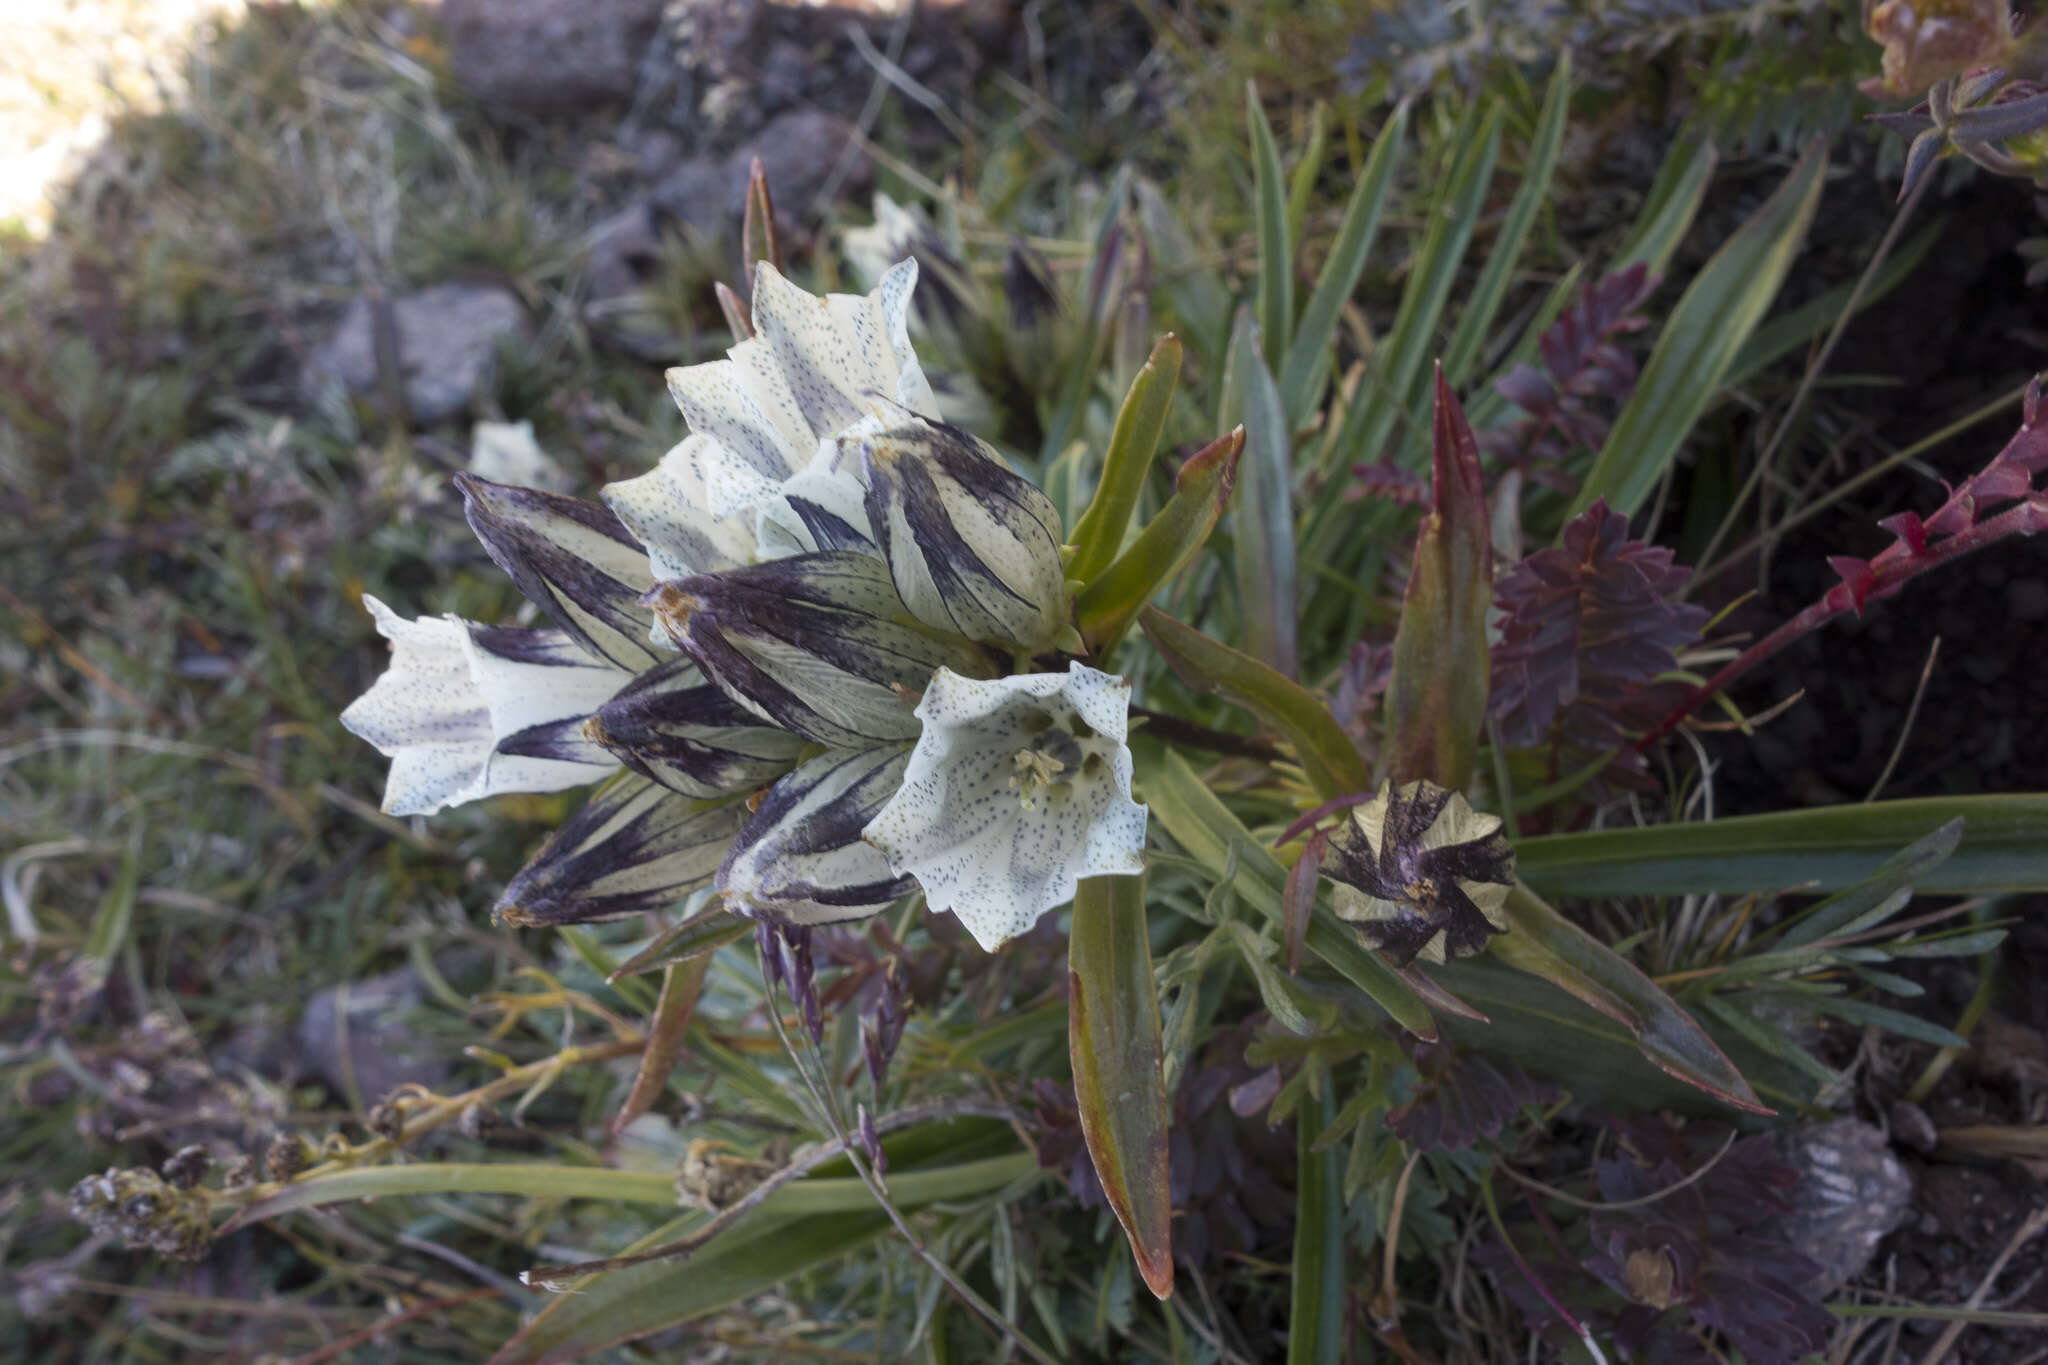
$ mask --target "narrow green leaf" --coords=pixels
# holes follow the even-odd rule
[[[754,925],[717,905],[662,931],[651,943],[609,973],[609,980],[661,970],[678,963],[709,954],[752,933]]]
[[[1366,376],[1367,395],[1348,414],[1341,437],[1330,447],[1332,459],[1342,464],[1396,453],[1388,446],[1400,416],[1418,406],[1425,366],[1438,347],[1438,327],[1460,271],[1465,252],[1480,219],[1497,157],[1505,108],[1496,100],[1469,108],[1456,133],[1457,159],[1430,206],[1429,226],[1410,261],[1408,281],[1394,320]],[[1350,516],[1332,499],[1324,519]]]
[[[1624,407],[1568,514],[1575,515],[1600,498],[1623,516],[1633,516],[1660,480],[1706,407],[1715,399],[1739,352],[1768,309],[1803,241],[1819,202],[1827,161],[1826,143],[1815,140],[1773,196],[1720,248],[1696,277],[1668,319],[1629,402]]]
[[[1068,576],[1088,584],[1117,557],[1152,461],[1173,399],[1181,367],[1182,346],[1170,332],[1159,340],[1146,364],[1140,370],[1119,411],[1094,495],[1070,537],[1075,550],[1067,568]]]
[[[1525,838],[1516,842],[1518,876],[1544,895],[1580,897],[1776,891],[1800,887],[1826,892],[1852,887],[1872,876],[1898,849],[1952,819],[1963,819],[1963,836],[1955,852],[1916,880],[1920,894],[1997,894],[2048,890],[2048,793],[1927,798],[1788,811],[1669,825]]]
[[[1492,941],[1492,953],[1500,960],[1551,982],[1632,1031],[1644,1056],[1663,1071],[1736,1107],[1760,1113],[1772,1112],[1758,1101],[1748,1082],[1688,1012],[1639,970],[1570,922],[1519,883],[1507,901],[1508,932]]]
[[[1213,262],[1214,252],[1195,242],[1154,184],[1140,176],[1132,180],[1138,211],[1138,219],[1148,243],[1162,294],[1170,310],[1185,325],[1186,339],[1197,355],[1214,365],[1226,347],[1232,301]]]
[[[1175,494],[1129,547],[1080,593],[1076,601],[1076,623],[1091,653],[1100,656],[1113,649],[1140,611],[1161,587],[1181,572],[1208,539],[1231,497],[1246,435],[1241,425],[1191,457],[1178,473]]]
[[[1409,106],[1403,101],[1377,139],[1350,198],[1336,236],[1297,329],[1288,344],[1280,380],[1283,405],[1292,426],[1304,426],[1317,403],[1331,366],[1331,355],[1341,312],[1363,274],[1388,197],[1387,188],[1403,153]]]
[[[1258,319],[1263,338],[1263,352],[1269,365],[1277,364],[1293,328],[1293,258],[1288,232],[1285,182],[1274,136],[1259,101],[1255,84],[1246,82],[1246,105],[1254,173],[1254,207],[1258,256]]]
[[[1297,1207],[1293,1255],[1287,1365],[1339,1365],[1346,1357],[1345,1309],[1344,1205],[1341,1199],[1342,1174],[1337,1149],[1315,1150],[1315,1138],[1334,1118],[1335,1099],[1332,1086],[1325,1084],[1320,1100],[1313,1100],[1298,1122]]]
[[[1103,200],[1102,214],[1093,239],[1091,280],[1100,282],[1105,296],[1085,302],[1069,351],[1062,359],[1064,370],[1057,393],[1042,422],[1044,437],[1040,452],[1041,461],[1048,463],[1060,457],[1067,449],[1096,382],[1120,302],[1113,297],[1125,284],[1121,255],[1139,249],[1124,219],[1129,195],[1129,172],[1120,168]]]
[[[1244,455],[1239,467],[1241,488],[1229,513],[1233,531],[1234,562],[1243,617],[1243,633],[1248,652],[1290,678],[1298,672],[1298,568],[1292,500],[1292,434],[1276,386],[1259,347],[1249,309],[1238,310],[1225,383],[1225,415],[1220,425],[1231,426],[1241,421],[1246,433]]]
[[[96,911],[81,954],[103,981],[114,958],[126,943],[140,882],[141,831],[138,827],[131,838],[110,886]]]
[[[1284,932],[1284,885],[1288,870],[1260,843],[1176,752],[1162,751],[1156,761],[1148,749],[1140,783],[1145,801],[1165,831],[1218,879],[1235,876],[1234,887],[1248,903]],[[1439,1036],[1434,1018],[1410,985],[1386,962],[1362,944],[1355,930],[1338,920],[1325,904],[1319,904],[1307,928],[1306,947],[1380,1006],[1404,1029],[1429,1042]]]
[[[806,1179],[770,1197],[756,1215],[681,1262],[658,1262],[597,1276],[558,1296],[491,1358],[490,1365],[558,1365],[660,1331],[762,1293],[790,1277],[859,1248],[889,1230],[891,1223],[859,1180],[816,1182]],[[891,1150],[889,1193],[900,1210],[985,1196],[1032,1175],[1037,1165],[1029,1153],[926,1169],[901,1169],[894,1137],[884,1144]],[[852,1186],[844,1211],[813,1210],[783,1202],[788,1194],[813,1183]]]
[[[1164,1086],[1160,1012],[1149,952],[1142,875],[1083,878],[1074,898],[1070,933],[1069,1041],[1078,1111],[1086,1146],[1107,1198],[1127,1236],[1142,1278],[1157,1298],[1165,1299],[1173,1293],[1172,1204],[1168,1170],[1170,1104]]]
[[[1664,162],[1647,195],[1630,236],[1606,273],[1618,273],[1637,263],[1644,264],[1652,275],[1661,275],[1689,229],[1709,184],[1718,159],[1711,138],[1695,138],[1675,149]]]
[[[1217,693],[1256,716],[1262,723],[1281,733],[1294,747],[1317,793],[1327,800],[1363,791],[1371,784],[1358,749],[1318,697],[1266,665],[1149,606],[1140,613],[1140,623],[1156,649],[1182,680],[1199,691]]]
[[[1808,909],[1787,924],[1772,948],[1773,953],[1795,949],[1837,934],[1852,934],[1865,927],[1856,923],[1870,912],[1889,905],[1891,914],[1904,907],[1899,893],[1908,892],[1928,873],[1952,855],[1962,840],[1963,821],[1953,818],[1918,841],[1887,859],[1868,879]]]
[[[1690,1114],[1727,1117],[1722,1102],[1650,1065],[1630,1031],[1543,979],[1509,967],[1490,954],[1450,961],[1437,971],[1439,980],[1455,988],[1461,998],[1483,1007],[1493,1022],[1483,1026],[1454,1016],[1443,1019],[1444,1032],[1459,1045],[1491,1056],[1512,1058],[1533,1073],[1554,1080],[1579,1102],[1600,1111],[1628,1113],[1667,1109]],[[1791,1067],[1737,1037],[1727,1040],[1759,1095],[1775,1107],[1795,1110],[1806,1104],[1814,1087]]]
[[[1327,145],[1327,108],[1319,99],[1312,108],[1308,140],[1291,173],[1286,218],[1289,243],[1299,243],[1302,239],[1304,221],[1322,168]]]
[[[1489,654],[1485,625],[1492,604],[1491,529],[1476,441],[1439,366],[1434,409],[1432,507],[1418,534],[1393,649],[1393,665],[1382,711],[1389,740],[1384,775],[1399,785],[1420,778],[1457,791],[1469,784],[1488,700]]]
[[[1560,55],[1522,170],[1522,182],[1496,235],[1488,263],[1469,293],[1456,329],[1441,362],[1451,386],[1462,389],[1471,380],[1484,346],[1493,334],[1495,321],[1539,207],[1549,199],[1551,177],[1561,148],[1571,92],[1571,62],[1569,48]]]
[[[1837,322],[1859,285],[1852,279],[1759,326],[1737,355],[1723,384],[1728,389],[1737,389],[1774,362],[1823,334]],[[1913,272],[1935,244],[1947,235],[1947,219],[1938,219],[1917,232],[1888,257],[1863,292],[1858,304],[1859,313],[1873,306]]]

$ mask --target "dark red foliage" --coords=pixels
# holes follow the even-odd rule
[[[1532,1199],[1537,1218],[1510,1227],[1532,1270],[1591,1328],[1633,1362],[1712,1361],[1698,1334],[1715,1331],[1752,1365],[1792,1365],[1826,1346],[1834,1321],[1812,1292],[1821,1269],[1778,1237],[1773,1227],[1790,1208],[1799,1173],[1779,1160],[1771,1136],[1736,1140],[1704,1176],[1685,1184],[1724,1144],[1730,1131],[1715,1125],[1679,1125],[1658,1117],[1609,1121],[1612,1143],[1593,1171],[1603,1209],[1562,1232]],[[1498,1243],[1484,1247],[1479,1257],[1532,1326],[1562,1341],[1565,1327]]]
[[[1461,1053],[1445,1045],[1417,1044],[1413,1058],[1422,1078],[1406,1103],[1386,1115],[1385,1122],[1404,1142],[1427,1151],[1456,1151],[1498,1135],[1504,1123],[1525,1106],[1554,1102],[1558,1092],[1549,1084],[1530,1077],[1521,1067],[1509,1059],[1492,1059],[1476,1053]]]
[[[1406,506],[1422,507],[1430,500],[1430,481],[1421,473],[1403,468],[1391,459],[1383,458],[1379,461],[1354,463],[1352,471],[1358,485],[1345,490],[1343,497],[1348,501],[1381,498]]]
[[[1634,392],[1637,374],[1634,359],[1615,340],[1646,325],[1647,319],[1637,312],[1659,282],[1640,263],[1592,283],[1559,316],[1538,340],[1542,368],[1520,364],[1495,384],[1498,391],[1527,416],[1479,435],[1480,448],[1502,468],[1522,471],[1534,481],[1569,494],[1575,487],[1562,462],[1576,449],[1601,449],[1607,438],[1611,422],[1587,400],[1600,400],[1604,406],[1618,404]]]
[[[1675,652],[1695,642],[1709,615],[1700,607],[1671,600],[1691,571],[1673,564],[1670,550],[1627,539],[1627,521],[1598,500],[1565,528],[1562,545],[1536,551],[1509,570],[1495,587],[1495,606],[1502,615],[1500,643],[1493,649],[1491,709],[1510,748],[1527,749],[1554,743],[1574,756],[1594,756],[1617,749],[1664,714],[1682,687],[1654,680],[1676,667]]]

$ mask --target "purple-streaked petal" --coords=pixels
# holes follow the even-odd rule
[[[753,790],[770,782],[793,766],[805,742],[799,736],[760,724],[758,718],[706,679],[693,661],[677,658],[643,674],[599,708],[587,726],[587,735],[627,766],[686,796],[705,798]]]
[[[733,911],[782,924],[816,925],[871,915],[915,888],[911,878],[893,873],[884,854],[862,840],[862,830],[899,787],[910,752],[907,744],[862,751],[832,751],[809,760],[777,782],[733,844],[717,876],[717,887]]]

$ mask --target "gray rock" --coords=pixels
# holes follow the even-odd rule
[[[641,65],[659,24],[665,0],[445,0],[440,17],[448,40],[451,70],[461,86],[482,103],[523,114],[558,114],[631,99]]]
[[[421,981],[409,967],[321,990],[310,999],[296,1031],[306,1062],[339,1095],[348,1096],[351,1072],[356,1094],[365,1106],[374,1105],[401,1084],[412,1083],[434,1088],[442,1084],[449,1073],[448,1062],[437,1047],[416,1035],[407,1024],[406,1015],[420,1006],[425,996]]]
[[[743,211],[746,179],[752,159],[758,155],[764,164],[779,225],[793,230],[811,218],[821,196],[829,191],[835,199],[863,198],[872,185],[873,167],[866,151],[855,140],[855,127],[843,117],[817,110],[793,110],[776,117],[747,146],[734,153],[729,164],[739,187],[736,211]]]
[[[1855,1277],[1869,1263],[1880,1241],[1910,1215],[1914,1182],[1877,1127],[1852,1117],[1795,1129],[1783,1138],[1785,1160],[1802,1173],[1792,1209],[1775,1232],[1824,1269],[1819,1289],[1830,1290]]]
[[[397,298],[391,304],[399,368],[411,421],[423,425],[451,418],[468,408],[488,370],[500,339],[525,335],[525,311],[516,296],[501,287],[450,283]],[[375,337],[375,311],[368,297],[358,298],[311,360],[304,382],[310,394],[338,382],[354,395],[379,398]]]

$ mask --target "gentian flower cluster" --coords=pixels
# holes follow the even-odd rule
[[[548,792],[604,783],[509,884],[497,912],[517,924],[567,924],[661,908],[708,884],[732,911],[786,927],[869,916],[918,888],[991,950],[1073,896],[1079,877],[1142,870],[1147,812],[1131,798],[1127,683],[1079,663],[1057,509],[982,440],[933,418],[934,396],[907,338],[915,262],[903,261],[868,295],[811,296],[762,262],[753,281],[752,335],[718,361],[669,371],[669,385],[691,431],[650,473],[602,489],[603,505],[460,475],[469,521],[491,558],[556,625],[550,629],[487,626],[450,617],[406,620],[372,597],[365,602],[394,652],[389,670],[341,716],[344,724],[393,759],[384,808],[408,816],[507,792]]]

